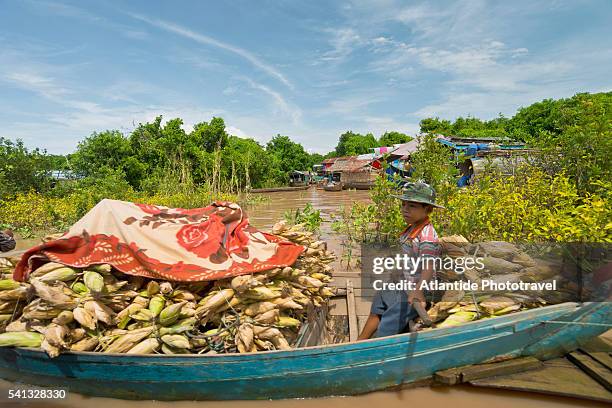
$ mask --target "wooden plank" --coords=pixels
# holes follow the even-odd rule
[[[329,300],[330,309],[330,315],[335,316],[348,316],[348,309],[346,299],[342,297],[336,297]],[[365,298],[355,297],[356,311],[356,315],[369,315],[371,307],[371,299]]]
[[[610,370],[612,370],[612,357],[611,357],[609,352],[584,352],[587,354],[592,358]]]
[[[542,393],[545,394],[590,399],[612,403],[612,393],[577,367],[565,358],[544,361],[542,368],[519,373],[470,381],[469,384],[482,387]]]
[[[468,382],[474,380],[486,378],[495,376],[512,374],[542,367],[542,362],[533,357],[524,357],[496,363],[481,364],[467,367],[463,370],[462,369],[461,378],[462,382]]]
[[[609,369],[582,352],[570,352],[567,358],[579,367],[590,376],[602,385],[609,391],[612,392],[612,373]]]
[[[512,374],[542,367],[542,363],[538,360],[532,357],[523,357],[500,362],[474,365],[459,367],[441,371],[435,373],[434,378],[437,382],[444,384],[451,385],[496,376]]]
[[[348,280],[346,288],[347,294],[346,298],[348,315],[349,329],[349,341],[353,342],[357,340],[358,335],[359,331],[357,319],[356,310],[355,298],[353,290],[352,281]]]
[[[446,369],[448,370],[439,371],[434,374],[434,381],[441,384],[450,385],[455,385],[461,383],[461,370],[458,368]]]

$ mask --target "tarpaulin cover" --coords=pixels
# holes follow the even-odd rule
[[[15,269],[14,278],[21,281],[26,279],[30,271],[48,260],[79,268],[97,264],[109,264],[125,274],[175,281],[200,281],[213,280],[292,265],[304,248],[273,235],[264,233],[249,225],[247,216],[237,204],[226,202],[217,202],[205,208],[189,209],[171,208],[104,199],[100,202],[59,239],[44,243],[29,250],[25,253]]]

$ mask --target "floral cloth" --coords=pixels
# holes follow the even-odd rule
[[[207,207],[194,209],[171,208],[104,199],[99,203],[70,229],[62,238],[42,244],[27,251],[15,269],[14,278],[21,281],[26,279],[30,271],[47,261],[52,261],[75,267],[82,268],[96,264],[110,264],[126,274],[175,281],[200,281],[213,280],[292,265],[304,248],[273,235],[264,233],[249,225],[247,216],[236,203],[216,202]]]

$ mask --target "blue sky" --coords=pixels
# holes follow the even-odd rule
[[[373,1],[206,1],[110,1],[0,0],[0,136],[23,139],[28,146],[44,147],[51,153],[70,153],[91,132],[114,128],[129,133],[137,123],[147,121],[162,113],[165,119],[183,117],[186,129],[213,116],[223,116],[230,133],[265,143],[278,132],[302,143],[310,152],[331,151],[342,131],[371,132],[377,136],[389,129],[416,134],[419,120],[430,115],[449,119],[469,115],[489,119],[501,113],[510,117],[518,108],[546,98],[568,97],[578,92],[612,91],[612,1],[431,1],[425,2]]]

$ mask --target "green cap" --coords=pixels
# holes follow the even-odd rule
[[[418,202],[416,203],[428,204],[438,208],[444,208],[444,207],[435,203],[436,193],[434,189],[429,185],[423,182],[411,182],[406,184],[402,192],[402,195],[391,195],[403,201]]]

